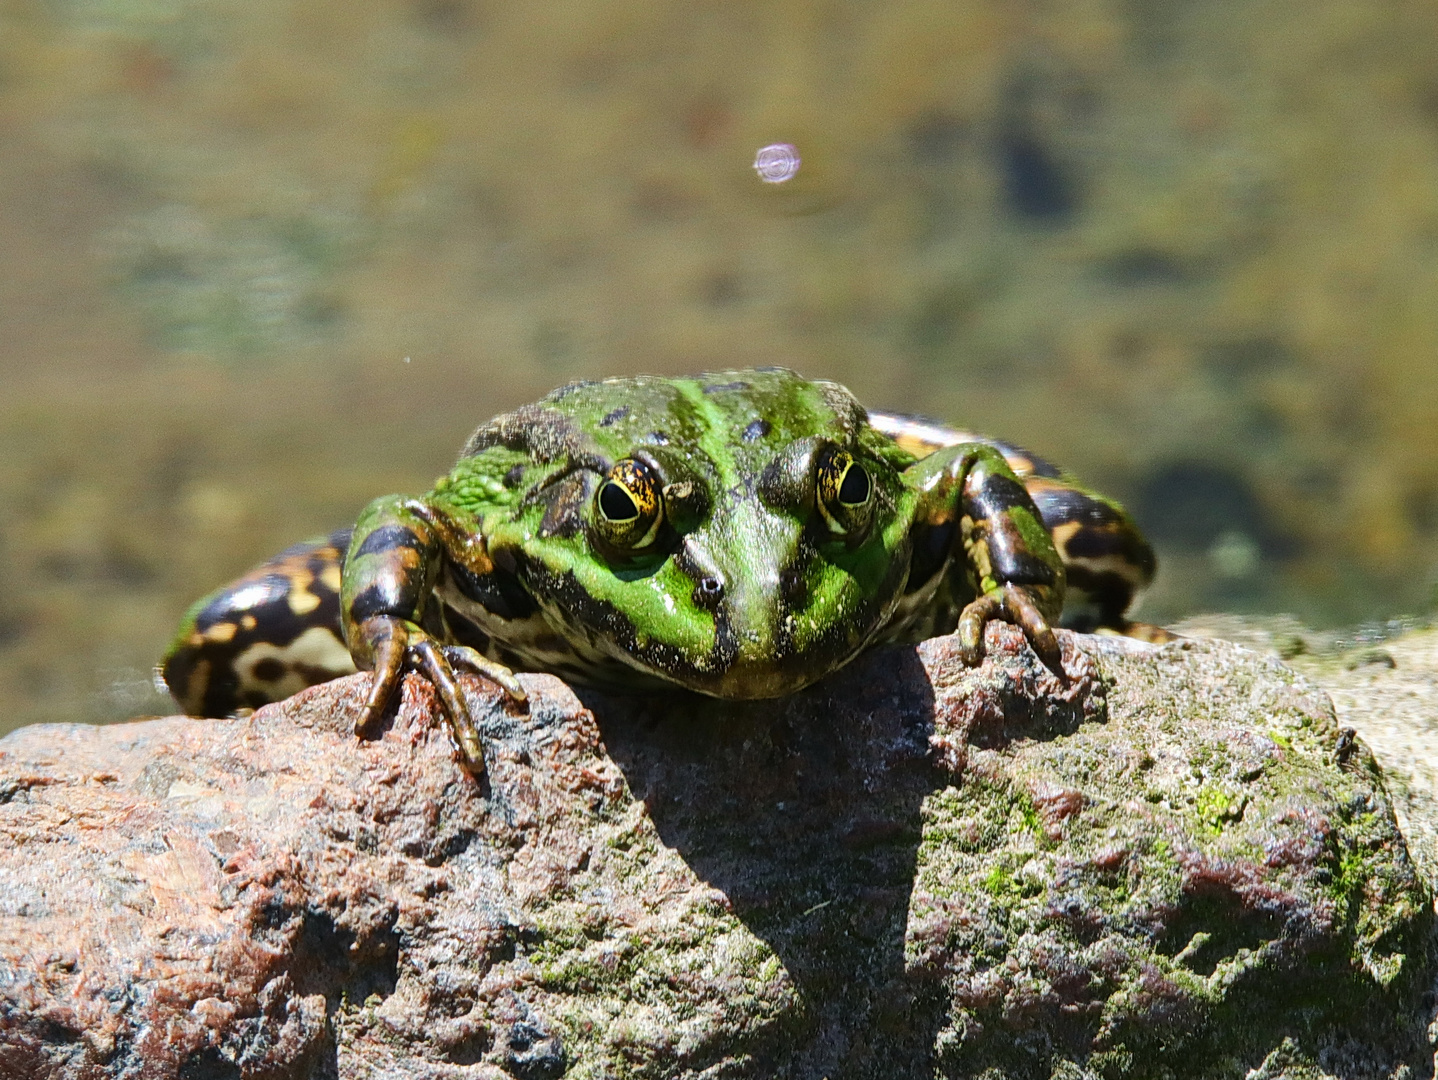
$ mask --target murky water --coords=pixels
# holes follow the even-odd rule
[[[924,411],[1027,444],[1126,500],[1160,544],[1164,567],[1144,613],[1161,621],[1205,609],[1284,610],[1329,625],[1428,609],[1438,571],[1438,135],[1438,7],[1362,0],[1082,0],[1055,4],[954,0],[511,4],[482,0],[286,4],[270,0],[11,0],[0,4],[0,665],[0,728],[41,720],[103,720],[166,709],[147,672],[188,600],[291,541],[345,523],[373,495],[428,486],[478,421],[574,377],[776,363],[846,382],[872,405]],[[759,148],[793,145],[803,165],[790,181],[764,184],[752,166]]]

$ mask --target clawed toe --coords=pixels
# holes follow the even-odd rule
[[[467,647],[438,644],[418,626],[392,617],[378,616],[365,621],[359,629],[374,659],[372,685],[366,703],[355,723],[356,736],[364,737],[374,730],[400,682],[406,668],[417,671],[432,685],[439,699],[464,768],[477,779],[486,773],[483,745],[453,667],[468,669],[496,683],[513,699],[522,703],[528,697],[511,670]]]
[[[986,624],[996,619],[1006,620],[1021,629],[1035,653],[1048,669],[1061,679],[1066,677],[1062,663],[1062,654],[1055,633],[1029,593],[1020,586],[1008,584],[972,601],[963,611],[957,628],[960,656],[967,665],[974,666],[981,662],[984,653],[983,636]]]

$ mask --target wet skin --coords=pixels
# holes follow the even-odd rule
[[[360,668],[376,672],[358,732],[376,723],[406,670],[418,670],[438,691],[466,767],[483,772],[483,750],[453,672],[477,671],[523,701],[513,670],[551,672],[574,682],[628,690],[677,686],[723,698],[767,698],[798,691],[880,642],[913,641],[956,629],[965,659],[979,661],[985,622],[999,618],[1017,624],[1046,665],[1061,670],[1053,624],[1154,636],[1158,631],[1128,621],[1125,613],[1156,567],[1150,547],[1118,504],[1084,490],[1048,463],[1011,445],[908,417],[865,411],[842,386],[767,368],[686,378],[639,377],[573,384],[478,428],[448,475],[423,497],[387,496],[370,503],[352,529],[297,546],[192,606],[160,667],[180,706],[193,714],[223,717]]]

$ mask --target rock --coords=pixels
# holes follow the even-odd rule
[[[1180,625],[1184,634],[1233,641],[1271,656],[1279,656],[1331,695],[1340,724],[1353,728],[1378,759],[1410,852],[1426,881],[1438,881],[1438,629],[1425,622],[1394,621],[1377,632],[1350,633],[1312,630],[1287,617],[1205,616]]]
[[[478,785],[458,769],[427,685],[412,677],[383,736],[361,743],[349,732],[369,677],[341,679],[236,721],[165,719],[110,727],[34,726],[0,744],[0,1076],[27,1077],[263,1078],[1020,1077],[1394,1076],[1432,1068],[1424,1038],[1433,923],[1430,894],[1411,864],[1371,755],[1339,725],[1323,692],[1280,663],[1220,641],[1162,647],[1064,634],[1065,681],[1040,666],[1014,629],[992,626],[984,665],[964,668],[947,638],[873,654],[813,690],[774,703],[609,698],[530,675],[527,714],[472,680],[465,683],[489,751],[490,777]]]

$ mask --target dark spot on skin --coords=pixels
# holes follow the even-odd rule
[[[670,441],[669,437],[664,431],[654,431],[645,436],[644,441],[652,445],[657,445],[661,446],[668,445]]]
[[[541,404],[525,406],[491,420],[473,433],[460,454],[461,459],[470,457],[486,449],[497,446],[524,453],[533,460],[545,464],[564,458],[579,466],[587,466],[593,455],[586,452],[584,438],[573,421],[562,413]]]
[[[1086,527],[1093,526],[1097,527],[1121,524],[1124,519],[1115,508],[1078,490],[1064,486],[1052,485],[1043,485],[1030,492],[1045,524],[1052,531],[1064,523],[1077,522]]]
[[[215,717],[229,715],[250,702],[240,700],[236,661],[249,647],[262,642],[284,648],[306,631],[321,626],[341,641],[339,595],[322,583],[324,571],[342,565],[351,530],[339,530],[324,541],[297,544],[218,592],[197,615],[195,625],[199,640],[176,651],[163,662],[163,678],[187,713]],[[321,602],[303,615],[297,615],[288,602],[296,580],[309,580],[308,590]],[[237,629],[227,641],[204,640],[204,632],[220,625],[233,625]],[[342,671],[328,671],[323,678],[306,678],[311,684],[341,675]],[[252,629],[245,629],[246,616],[253,620]]]
[[[996,580],[1006,583],[1051,585],[1055,580],[1055,569],[1047,562],[1033,554],[1028,548],[1011,517],[1007,513],[974,522],[974,537],[987,545],[990,565]]]
[[[504,485],[509,488],[515,487],[522,481],[526,467],[520,464],[516,464],[509,469],[504,475],[503,480]]]
[[[1143,570],[1146,576],[1151,576],[1156,567],[1155,556],[1141,536],[1131,529],[1084,527],[1069,538],[1065,551],[1069,557],[1077,559],[1099,559],[1111,556],[1119,557]]]
[[[788,566],[781,571],[779,579],[780,595],[786,607],[792,610],[802,607],[807,600],[807,585],[803,569],[797,566]]]
[[[768,435],[771,430],[771,424],[765,419],[756,419],[748,424],[744,429],[741,436],[742,441],[747,443],[756,441]]]
[[[722,384],[709,384],[704,387],[703,391],[706,395],[721,392],[730,391],[747,390],[751,384],[743,381],[736,381]]]
[[[812,437],[793,441],[776,455],[762,470],[755,488],[761,499],[772,508],[797,508],[801,506],[811,506],[815,490],[817,459],[825,450],[825,443]]]
[[[995,473],[985,473],[981,487],[974,492],[966,483],[965,504],[969,512],[976,520],[996,518],[1003,515],[1013,508],[1033,508],[1034,504],[1025,487],[1010,477]]]
[[[273,657],[265,657],[258,661],[253,668],[254,677],[265,682],[275,682],[282,678],[286,673],[286,666],[279,660]]]
[[[607,427],[611,426],[615,423],[628,417],[631,411],[628,406],[622,406],[613,410],[604,416],[599,422],[599,426],[603,427]]]
[[[1066,559],[1119,557],[1134,567],[1144,581],[1150,580],[1156,570],[1156,556],[1148,541],[1116,507],[1068,486],[1042,484],[1030,490],[1046,528],[1053,534],[1065,524],[1077,524],[1080,528],[1068,537],[1061,555]]]
[[[580,475],[571,475],[550,486],[545,493],[547,504],[538,532],[541,537],[561,536],[568,537],[575,535],[582,526],[582,509],[587,496],[587,488]]]
[[[580,390],[597,384],[595,380],[577,380],[557,389],[547,396],[546,400],[553,402],[558,402]]]
[[[1038,509],[1022,484],[1011,477],[983,469],[970,473],[963,485],[963,513],[974,520],[974,541],[988,546],[989,565],[994,569],[994,578],[1022,585],[1054,584],[1054,568],[1031,551],[1018,528],[1014,511],[1028,511],[1037,518]]]
[[[369,555],[383,554],[400,549],[407,549],[417,552],[423,552],[426,546],[422,538],[409,528],[402,525],[391,523],[379,527],[365,537],[355,554],[357,558]]]
[[[404,618],[409,615],[397,591],[380,582],[370,585],[355,596],[349,607],[349,614],[355,623],[363,622],[370,618],[383,615]]]
[[[328,537],[328,547],[333,549],[339,566],[342,571],[347,557],[348,549],[352,540],[353,526],[336,531]],[[330,557],[330,553],[323,548],[314,553],[314,557],[322,559]],[[318,582],[319,574],[317,569],[315,576]]]
[[[291,665],[291,670],[302,678],[307,685],[316,685],[336,677],[334,672],[316,665],[300,662],[296,662]]]
[[[537,607],[532,597],[527,593],[514,575],[498,569],[486,574],[480,575],[457,563],[450,562],[449,569],[455,584],[466,597],[479,603],[499,618],[508,620],[528,618],[536,612]]]

